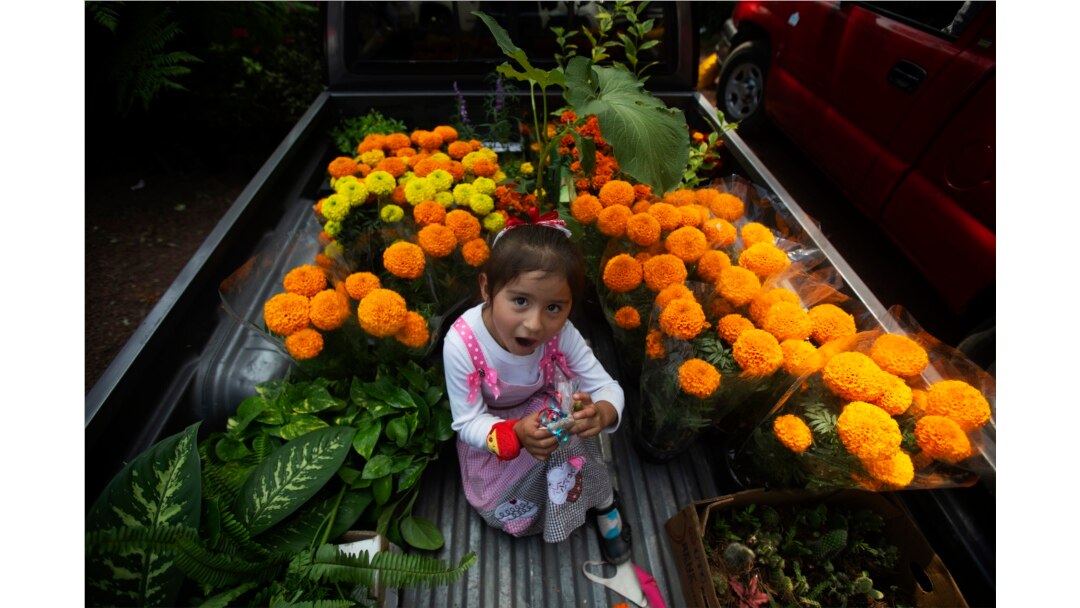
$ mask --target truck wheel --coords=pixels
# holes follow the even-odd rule
[[[726,121],[739,123],[738,132],[743,133],[751,133],[759,129],[764,120],[764,92],[768,63],[768,50],[765,43],[757,41],[748,41],[739,45],[729,54],[722,67],[717,88],[717,107],[724,115]]]

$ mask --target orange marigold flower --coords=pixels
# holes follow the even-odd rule
[[[403,322],[400,328],[394,335],[395,339],[402,344],[410,348],[421,348],[427,345],[430,338],[430,333],[427,320],[419,313],[414,311],[407,311]]]
[[[481,232],[481,225],[479,220],[471,213],[462,209],[455,209],[446,214],[445,219],[445,225],[452,230],[460,243],[464,243],[470,241],[479,237]]]
[[[323,253],[319,253],[315,255],[314,261],[316,265],[325,270],[329,270],[333,264],[333,260],[329,257]],[[329,239],[326,241],[329,242]]]
[[[369,134],[358,144],[357,151],[357,155],[373,150],[382,150],[385,146],[386,140],[386,136],[379,134]]]
[[[717,288],[723,297],[736,306],[742,306],[750,302],[753,297],[761,290],[761,284],[759,278],[752,271],[736,266],[731,266],[722,270],[717,284]]]
[[[658,330],[650,330],[646,337],[646,355],[651,359],[658,360],[666,358],[666,350],[663,341],[663,334]]]
[[[634,184],[635,198],[640,201],[643,200],[647,202],[652,202],[654,197],[651,186],[640,183],[638,184]]]
[[[702,188],[694,191],[694,194],[696,203],[711,209],[713,205],[719,198],[721,194],[718,189],[710,188]]]
[[[472,267],[480,267],[490,256],[490,251],[489,247],[484,239],[478,237],[462,243],[462,254],[466,264]]]
[[[439,125],[434,128],[433,132],[439,135],[444,143],[450,143],[456,141],[458,138],[458,133],[456,129],[447,125]]]
[[[916,424],[914,433],[918,444],[925,454],[935,459],[950,463],[956,463],[973,455],[974,449],[965,431],[953,420],[944,416],[928,415],[921,418]]]
[[[473,151],[472,147],[468,142],[460,141],[454,141],[448,145],[447,153],[453,160],[459,160],[469,153]]]
[[[758,243],[764,243],[775,244],[775,237],[769,228],[758,222],[750,222],[742,226],[740,233],[745,248],[749,248]]]
[[[426,177],[436,170],[441,168],[445,165],[435,158],[427,157],[416,161],[413,167],[414,174],[418,177]]]
[[[614,293],[623,293],[633,290],[641,284],[643,277],[642,265],[633,257],[627,254],[620,254],[609,259],[604,269],[602,279],[605,286]]]
[[[371,291],[359,304],[357,314],[361,326],[364,331],[376,337],[387,337],[395,335],[405,322],[407,310],[404,298],[395,291],[381,288]]]
[[[673,231],[681,225],[681,212],[674,206],[669,203],[655,203],[648,208],[647,212],[658,220],[663,231]]]
[[[381,170],[391,174],[393,177],[398,178],[405,174],[408,168],[404,159],[395,156],[385,158],[376,165],[372,170]]]
[[[640,314],[637,309],[631,306],[623,306],[614,313],[614,320],[616,325],[621,328],[627,330],[631,330],[640,326],[641,322]]]
[[[428,200],[420,203],[413,207],[413,216],[418,225],[423,226],[434,224],[442,224],[447,218],[447,213],[444,207],[440,204],[432,200]]]
[[[290,270],[284,277],[283,283],[285,291],[305,296],[310,298],[327,287],[327,278],[325,270],[315,265],[303,265]]]
[[[621,205],[613,205],[608,207],[604,207],[598,214],[597,219],[597,229],[606,236],[614,238],[620,238],[625,236],[627,222],[633,214],[629,207]]]
[[[821,346],[831,340],[856,335],[856,329],[854,317],[835,305],[831,304],[820,304],[810,308],[808,312],[813,326],[811,338]]]
[[[742,200],[730,193],[719,193],[719,196],[711,198],[708,202],[708,206],[714,215],[729,222],[734,222],[743,217],[745,210],[745,206]]]
[[[313,358],[320,354],[324,346],[324,341],[322,335],[314,329],[306,328],[298,331],[286,337],[285,342],[286,348],[292,357],[298,360],[305,360]]]
[[[599,190],[599,199],[604,207],[608,207],[612,205],[619,205],[629,207],[635,200],[635,195],[633,186],[628,182],[621,180],[610,180]]]
[[[338,157],[329,163],[328,167],[328,171],[331,176],[336,179],[349,175],[354,175],[359,171],[359,167],[357,163],[353,158],[347,157]]]
[[[661,233],[661,228],[659,222],[653,217],[647,213],[636,213],[627,220],[626,231],[626,236],[634,243],[641,246],[647,247],[655,243],[659,240]]]
[[[458,244],[458,240],[453,230],[444,225],[438,224],[433,224],[423,227],[417,234],[418,242],[423,251],[429,255],[438,258],[446,257],[452,253]]]
[[[734,225],[726,220],[719,218],[712,218],[705,221],[701,227],[710,245],[716,247],[727,247],[734,243],[737,238],[737,231]]]
[[[888,489],[897,489],[905,487],[914,479],[914,467],[911,457],[903,451],[898,451],[888,457],[875,460],[862,460],[863,466],[873,479],[883,482]]]
[[[822,379],[826,387],[835,394],[847,400],[872,402],[877,400],[886,388],[887,375],[866,355],[859,352],[851,351],[836,354],[826,363],[822,371]]]
[[[398,277],[408,279],[414,279],[419,277],[423,274],[425,266],[425,258],[423,249],[417,245],[403,241],[399,241],[387,247],[383,254],[383,264],[387,271]]]
[[[660,254],[650,257],[643,265],[643,274],[645,282],[651,291],[658,292],[673,284],[685,282],[688,276],[688,272],[685,263],[679,258],[671,254]]]
[[[350,297],[358,301],[363,299],[369,293],[375,289],[381,288],[381,282],[378,276],[370,272],[357,272],[349,275],[345,281],[345,288]]]
[[[487,159],[483,158],[478,158],[473,164],[472,169],[472,173],[477,176],[486,177],[490,177],[496,174],[499,170],[498,164]]]
[[[684,340],[690,340],[697,336],[701,331],[709,326],[702,307],[696,300],[686,299],[677,299],[668,303],[660,314],[659,319],[660,328],[666,334]]]
[[[406,159],[413,156],[417,155],[417,151],[411,147],[402,147],[394,151],[394,156],[399,158]]]
[[[735,313],[736,309],[728,301],[721,297],[711,298],[708,304],[707,314],[709,318],[721,318],[729,314]]]
[[[782,301],[800,305],[801,301],[798,295],[786,288],[778,287],[766,290],[764,289],[760,291],[751,299],[748,311],[751,320],[760,325],[764,319],[765,315],[774,304]]]
[[[862,460],[879,460],[891,457],[899,451],[902,437],[898,423],[883,410],[869,403],[856,400],[844,406],[836,425],[838,434],[846,450]]]
[[[808,314],[799,304],[781,301],[772,305],[761,320],[761,328],[772,334],[780,341],[792,339],[797,340],[807,340],[812,332],[812,324]]]
[[[646,213],[652,204],[651,202],[644,200],[638,200],[631,206],[631,210],[636,214],[642,213]]]
[[[663,309],[671,302],[678,299],[695,299],[693,292],[685,285],[680,283],[676,283],[666,287],[658,293],[655,299],[655,303],[659,308]]]
[[[746,268],[762,278],[776,273],[786,268],[790,263],[787,254],[772,243],[760,242],[744,250],[739,256],[739,266]]]
[[[410,146],[410,139],[405,133],[393,133],[384,137],[384,148],[388,150],[393,151]]]
[[[736,313],[730,313],[722,317],[718,323],[718,334],[722,340],[730,345],[734,344],[742,333],[755,328],[752,322],[741,315]]]
[[[799,376],[818,371],[821,367],[821,357],[817,350],[810,342],[800,339],[788,339],[781,341],[780,346],[784,357],[783,364],[785,371],[794,376]]]
[[[773,423],[773,432],[775,437],[788,449],[795,453],[802,453],[812,445],[813,439],[811,430],[805,422],[796,415],[786,414],[777,417]]]
[[[904,413],[912,405],[912,390],[901,378],[886,372],[885,377],[885,388],[881,395],[874,403],[884,410],[892,416],[896,416]]]
[[[340,328],[350,314],[348,302],[340,293],[333,289],[328,289],[320,292],[311,298],[309,314],[312,325],[319,329],[328,331]]]
[[[264,320],[269,331],[281,335],[289,335],[307,327],[309,320],[309,298],[298,294],[286,292],[271,297],[264,305]]]
[[[756,329],[749,329],[740,333],[732,347],[733,357],[743,371],[743,376],[754,377],[762,377],[770,375],[777,371],[783,363],[783,353],[776,338],[764,330]]]
[[[921,373],[928,363],[928,356],[926,350],[915,341],[904,335],[886,333],[878,337],[873,344],[869,353],[871,358],[885,371],[904,377],[912,377]]]
[[[411,141],[420,148],[427,151],[434,151],[441,147],[443,143],[442,137],[438,134],[434,132],[426,130],[414,130],[411,135]]]
[[[696,196],[693,190],[686,189],[678,189],[671,192],[665,193],[662,200],[666,203],[679,207],[692,204],[696,202]]]
[[[683,226],[670,233],[664,241],[667,251],[687,263],[694,263],[704,254],[708,247],[705,235],[697,228],[690,226]]]
[[[598,198],[588,193],[584,193],[576,197],[571,204],[571,215],[578,221],[585,225],[589,225],[595,222],[603,208]]]
[[[925,415],[928,398],[928,391],[912,388],[912,403],[907,412],[907,414],[916,419]]]
[[[679,367],[678,372],[679,383],[682,390],[688,394],[701,399],[705,399],[711,396],[719,386],[721,381],[721,375],[713,365],[704,360],[697,358],[691,358],[682,363]]]
[[[712,249],[705,252],[697,261],[696,270],[697,276],[703,280],[710,283],[714,283],[718,281],[722,270],[731,266],[730,257],[724,252],[716,249]]]
[[[680,225],[699,228],[708,216],[708,210],[694,204],[678,207],[680,214]],[[706,215],[702,216],[703,210]]]
[[[978,389],[961,380],[941,380],[930,386],[927,395],[926,414],[944,416],[953,420],[965,431],[972,431],[981,427],[990,419],[991,411],[988,402]]]

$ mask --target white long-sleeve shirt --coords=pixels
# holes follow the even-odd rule
[[[484,390],[478,391],[474,400],[469,401],[468,375],[476,369],[463,341],[452,328],[446,335],[443,348],[444,371],[453,420],[452,428],[463,442],[478,449],[486,449],[486,438],[493,425],[505,419],[490,413],[484,399]],[[625,400],[622,388],[605,370],[579,332],[568,319],[559,335],[559,350],[565,355],[568,369],[581,380],[580,391],[589,394],[593,402],[608,401],[614,406],[618,416],[615,424],[606,428],[604,432],[614,432],[621,422]],[[488,366],[496,371],[501,382],[514,385],[531,385],[540,381],[540,362],[546,351],[546,343],[529,355],[520,356],[510,353],[499,346],[484,324],[481,315],[482,305],[478,305],[461,314],[480,346]]]

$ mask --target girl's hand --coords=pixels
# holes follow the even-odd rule
[[[514,426],[514,430],[523,448],[531,455],[539,461],[546,461],[550,454],[558,448],[558,439],[540,423],[540,412],[538,411],[521,418]]]
[[[608,401],[593,403],[589,394],[585,393],[574,393],[573,398],[581,403],[581,408],[573,413],[573,417],[577,422],[569,429],[569,433],[585,438],[597,435],[604,429],[617,422],[618,414],[614,406]]]

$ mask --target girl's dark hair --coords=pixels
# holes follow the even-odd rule
[[[564,276],[572,293],[574,307],[582,299],[585,282],[583,255],[578,245],[560,230],[546,226],[525,224],[506,231],[500,236],[491,251],[490,256],[481,269],[487,278],[488,293],[492,296],[523,273],[539,271]]]

